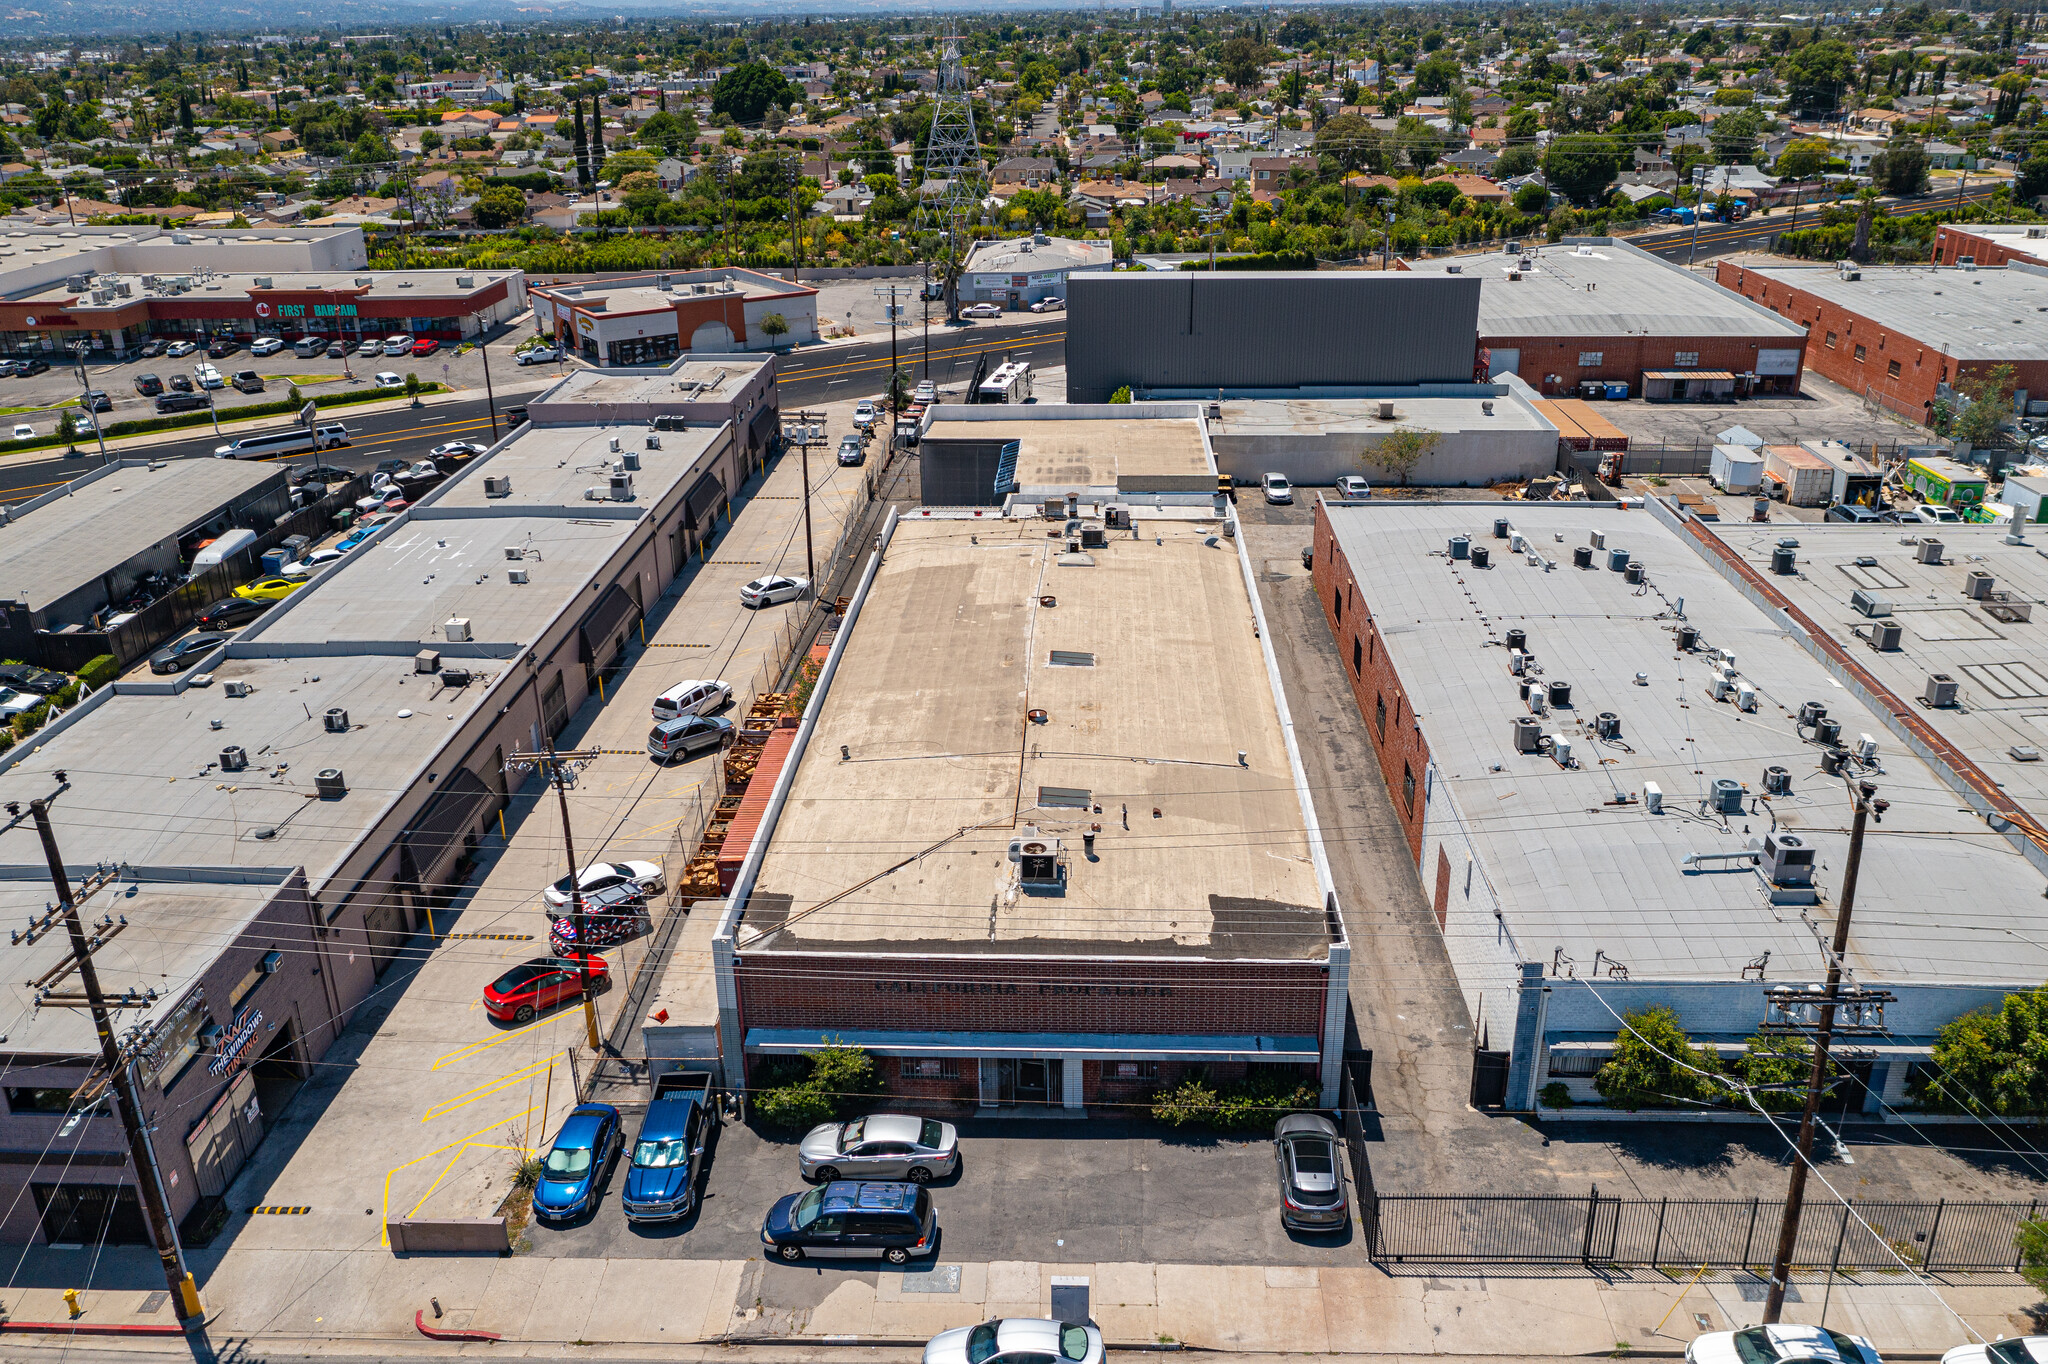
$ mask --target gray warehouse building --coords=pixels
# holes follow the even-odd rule
[[[1357,272],[1124,273],[1074,275],[1069,282],[1067,360],[1070,402],[1104,403],[1123,385],[1160,396],[1196,396],[1202,392],[1472,383],[1481,285],[1476,277]]]
[[[636,621],[714,532],[714,516],[749,472],[741,433],[729,414],[653,433],[645,424],[525,425],[184,675],[123,680],[97,692],[27,744],[0,755],[0,799],[23,802],[58,791],[54,822],[74,882],[101,863],[119,867],[119,880],[86,907],[128,920],[99,968],[110,991],[151,986],[157,997],[118,1018],[145,1031],[140,1093],[175,1218],[222,1194],[293,1090],[400,958],[406,941],[462,883],[478,845],[509,800],[506,756],[557,735],[620,657]],[[62,932],[1,946],[11,1024],[0,1051],[10,1077],[0,1118],[0,1241],[110,1244],[147,1240],[120,1125],[102,1110],[78,1120],[69,1096],[86,1077],[92,1022],[76,1009],[36,1008],[32,983],[61,965]],[[21,924],[42,913],[52,891],[36,839],[20,835],[0,853],[0,909]],[[669,379],[649,377],[656,416]],[[211,460],[199,467],[268,472]]]

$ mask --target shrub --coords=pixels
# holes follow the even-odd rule
[[[1540,1106],[1556,1109],[1566,1108],[1574,1105],[1568,1085],[1561,1081],[1553,1081],[1543,1086],[1539,1093]]]
[[[884,1089],[872,1058],[861,1047],[833,1044],[805,1056],[799,1064],[807,1064],[807,1074],[793,1075],[788,1067],[769,1073],[786,1081],[753,1093],[754,1111],[767,1125],[785,1127],[811,1126],[855,1109]]]
[[[1940,1030],[1932,1050],[1932,1064],[1917,1068],[1908,1090],[1921,1106],[1935,1112],[1990,1114],[2008,1118],[2048,1113],[2048,1069],[2040,1061],[2048,1051],[2048,986],[2008,994],[1997,1008],[1976,1011],[1952,1020]]]
[[[1198,1126],[1223,1131],[1252,1131],[1269,1129],[1278,1118],[1289,1112],[1315,1110],[1319,1096],[1313,1087],[1292,1076],[1251,1078],[1243,1081],[1212,1086],[1205,1076],[1196,1072],[1182,1081],[1178,1086],[1155,1095],[1151,1110],[1154,1118],[1175,1127]]]
[[[96,688],[103,685],[118,676],[120,669],[118,661],[111,655],[100,655],[90,660],[78,669],[76,675],[80,682]]]
[[[54,694],[53,703],[60,707],[69,707],[79,698],[80,686],[76,681],[65,685]]]
[[[1625,1015],[1626,1026],[1617,1037],[1613,1058],[1596,1072],[1595,1087],[1607,1102],[1623,1109],[1664,1108],[1723,1099],[1728,1092],[1716,1078],[1721,1069],[1717,1054],[1692,1045],[1673,1010],[1661,1003]]]
[[[1217,1105],[1217,1093],[1199,1076],[1191,1076],[1172,1089],[1160,1091],[1154,1098],[1151,1108],[1153,1119],[1175,1127],[1191,1125],[1208,1125],[1213,1118]]]
[[[1116,389],[1108,401],[1113,404],[1128,404],[1133,401],[1131,389],[1127,384]]]
[[[777,1127],[806,1128],[830,1120],[837,1110],[832,1099],[806,1082],[794,1084],[757,1093],[753,1099],[754,1112],[766,1124]]]
[[[1804,1106],[1806,1087],[1812,1075],[1813,1049],[1805,1039],[1789,1035],[1759,1034],[1748,1039],[1745,1052],[1732,1069],[1751,1087],[1754,1101],[1768,1111],[1798,1110]],[[1838,1079],[1842,1074],[1840,1068],[1830,1063],[1829,1078]]]

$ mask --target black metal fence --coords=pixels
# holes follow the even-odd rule
[[[1631,1266],[1743,1268],[1767,1265],[1775,1249],[1782,1199],[1620,1199],[1601,1196],[1596,1188],[1585,1196],[1381,1195],[1357,1168],[1365,1159],[1347,1123],[1363,1224],[1373,1260],[1476,1261],[1499,1263],[1576,1263]],[[2014,1271],[2020,1265],[2014,1239],[2021,1223],[2037,1215],[2040,1204],[1962,1202],[1851,1202],[1847,1206],[1810,1203],[1802,1219],[1793,1263],[1808,1270],[1896,1270],[1902,1262],[1920,1271]]]

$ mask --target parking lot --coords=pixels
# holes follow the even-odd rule
[[[1927,436],[1926,430],[1864,400],[1808,369],[1803,378],[1800,395],[1767,395],[1720,403],[1650,403],[1639,398],[1596,404],[1596,411],[1627,433],[1636,446],[1663,444],[1680,447],[1711,446],[1719,432],[1740,424],[1770,443],[1796,443],[1803,440],[1839,440],[1850,444],[1910,442]]]

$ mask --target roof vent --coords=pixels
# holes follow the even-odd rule
[[[316,793],[320,799],[338,799],[344,796],[347,790],[342,770],[338,768],[320,769],[315,776]]]

